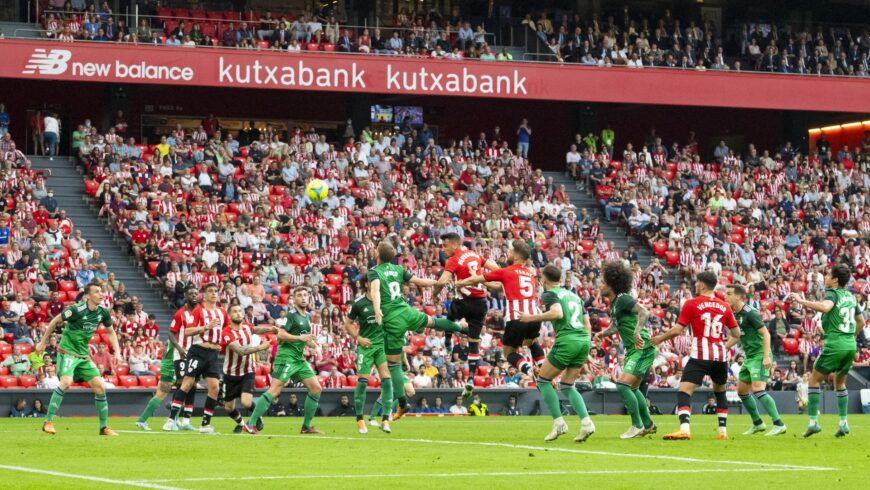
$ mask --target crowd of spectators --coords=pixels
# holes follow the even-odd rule
[[[41,366],[35,368],[28,357],[33,347],[41,338],[47,323],[67,305],[80,297],[83,285],[96,281],[102,285],[105,293],[103,305],[111,309],[114,325],[118,332],[126,365],[114,366],[100,331],[91,344],[93,359],[101,371],[109,375],[135,370],[144,374],[149,372],[154,362],[162,355],[163,347],[158,339],[159,329],[153,316],[144,312],[138,298],[129,294],[102,260],[100,254],[75,226],[60,206],[47,182],[47,172],[33,168],[33,164],[18,147],[7,129],[14,123],[0,103],[0,197],[4,205],[0,213],[0,336],[0,385],[37,386],[43,388],[55,388],[58,382],[55,365],[60,329],[53,334]],[[43,127],[44,133],[34,140],[45,144],[36,147],[49,155],[56,155],[59,142],[56,134],[49,138],[42,138],[49,132],[56,133],[50,122]],[[37,114],[30,124],[35,124],[56,118],[54,114]]]
[[[837,26],[795,26],[768,19],[742,23],[730,33],[721,32],[711,20],[673,14],[669,8],[652,17],[636,14],[626,5],[621,15],[602,14],[599,18],[583,18],[580,14],[539,12],[527,14],[518,24],[529,35],[539,37],[547,54],[557,61],[599,66],[660,67],[706,70],[760,71],[782,73],[870,76],[870,30]],[[390,23],[371,27],[347,25],[347,14],[340,5],[316,6],[294,14],[210,12],[201,10],[158,8],[151,17],[143,15],[138,26],[128,26],[123,17],[114,14],[107,3],[60,1],[52,2],[40,22],[48,37],[65,41],[84,40],[110,42],[160,44],[179,46],[216,46],[287,51],[313,50],[449,58],[511,61],[514,56],[506,49],[493,51],[494,36],[483,22],[473,25],[455,8],[448,14],[435,10],[415,11],[403,7]]]

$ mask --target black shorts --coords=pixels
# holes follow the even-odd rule
[[[516,320],[506,321],[505,331],[503,339],[503,345],[511,347],[515,349],[519,348],[523,344],[525,340],[537,338],[540,334],[541,322],[533,322],[529,323]]]
[[[222,364],[218,356],[219,351],[205,348],[198,345],[193,345],[188,351],[184,367],[185,373],[185,377],[220,378],[222,370]]]
[[[702,385],[705,374],[710,377],[714,384],[723,385],[727,384],[728,372],[728,363],[720,361],[701,360],[690,358],[683,371],[681,381],[688,382],[698,385]]]
[[[221,387],[221,397],[226,403],[240,397],[244,393],[248,393],[252,394],[255,386],[255,378],[254,373],[249,373],[242,376],[235,376],[225,375]]]
[[[185,374],[185,365],[186,367],[185,359],[174,360],[173,363],[174,369],[176,382],[174,382],[178,385],[180,385],[183,378]]]
[[[467,298],[454,300],[446,317],[452,321],[463,319],[467,321],[468,325],[469,337],[473,339],[479,339],[486,316],[487,312],[486,300],[482,298]]]

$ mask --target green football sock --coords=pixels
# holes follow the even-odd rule
[[[396,407],[400,396],[404,396],[404,391],[403,386],[395,386],[393,389],[392,403],[384,402],[385,409],[389,408],[387,415],[392,412],[392,409]],[[402,380],[402,366],[398,363],[388,363],[391,379],[398,380]]]
[[[146,422],[152,416],[154,412],[159,406],[162,400],[161,400],[155,396],[150,399],[147,405],[137,421],[142,423]]]
[[[820,387],[809,387],[808,390],[808,414],[811,421],[817,422],[819,413],[819,407],[821,390]]]
[[[274,397],[270,393],[266,392],[258,398],[250,417],[248,424],[253,427],[256,426],[260,418],[267,412],[273,401]]]
[[[761,425],[763,422],[760,416],[755,398],[749,394],[743,395],[738,395],[744,407],[747,411],[751,418],[753,425]]]
[[[560,385],[560,390],[562,393],[568,400],[581,420],[585,419],[589,415],[583,398],[574,386],[573,384],[563,384]]]
[[[647,405],[646,399],[642,392],[638,389],[634,389],[633,393],[637,402],[639,416],[644,428],[650,428],[653,424],[650,415],[649,408]]]
[[[637,404],[637,400],[630,386],[622,383],[617,383],[617,390],[622,397],[627,411],[631,418],[632,425],[637,428],[643,428],[643,424],[640,418],[639,412]]]
[[[95,395],[95,405],[97,410],[99,421],[99,425],[100,429],[107,427],[108,423],[108,406],[107,397],[105,393],[99,395]]]
[[[773,421],[774,425],[783,425],[774,399],[766,390],[761,392],[756,392],[755,395]]]
[[[303,428],[310,428],[311,424],[319,405],[320,396],[318,393],[317,395],[309,393],[306,398],[304,404],[304,413]]]
[[[371,412],[370,419],[374,419],[376,415],[379,415],[383,413],[383,407],[382,398],[379,397],[374,403]],[[382,383],[382,397],[383,395],[383,381]]]
[[[449,320],[445,318],[433,318],[434,322],[434,329],[449,332],[458,332],[462,330],[462,327],[456,323]]]
[[[52,421],[56,413],[63,401],[64,396],[66,392],[57,387],[53,393],[50,400],[46,415],[46,421]]]
[[[381,383],[381,397],[377,403],[382,399],[388,399],[388,400],[393,398],[393,387],[392,378],[384,378]],[[388,413],[383,413],[383,418],[388,419],[390,414]],[[373,406],[372,415],[373,419],[375,415],[375,411]]]
[[[839,418],[841,422],[845,422],[847,420],[848,400],[848,391],[845,389],[841,390],[837,390],[837,401]]]
[[[562,417],[559,401],[558,394],[551,384],[551,380],[539,377],[536,381],[537,386],[552,417],[554,419]]]
[[[358,381],[354,391],[354,409],[357,420],[362,420],[364,414],[364,410],[366,398],[366,392],[368,385],[368,378],[360,378]]]

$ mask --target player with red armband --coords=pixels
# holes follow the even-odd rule
[[[525,265],[531,254],[528,244],[520,240],[515,240],[508,255],[510,266],[470,277],[456,282],[456,287],[461,288],[486,282],[498,282],[502,284],[506,298],[504,317],[506,323],[503,344],[504,353],[509,363],[525,374],[531,375],[532,367],[517,350],[523,345],[528,346],[535,364],[542,364],[545,357],[543,349],[536,340],[540,334],[541,322],[523,322],[519,320],[523,314],[536,315],[540,313],[536,296],[537,288],[536,271],[531,267]]]
[[[691,327],[692,344],[690,358],[685,367],[679,388],[677,402],[680,430],[664,436],[664,440],[691,440],[690,427],[691,397],[694,392],[703,382],[704,376],[710,376],[716,401],[720,440],[728,439],[726,430],[728,410],[727,406],[726,387],[728,372],[728,352],[723,341],[723,327],[727,327],[729,337],[737,340],[740,336],[740,330],[729,305],[723,300],[716,297],[714,292],[718,282],[715,273],[708,271],[697,273],[695,284],[696,296],[684,303],[676,324],[666,332],[654,337],[652,343],[657,345],[682,334],[687,327]]]

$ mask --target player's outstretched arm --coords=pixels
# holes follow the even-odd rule
[[[359,335],[359,331],[355,322],[349,318],[346,318],[344,322],[344,327],[346,331],[353,340],[363,347],[370,347],[372,342],[368,339]]]
[[[819,302],[811,301],[801,298],[799,294],[795,293],[791,293],[790,296],[791,301],[795,302],[811,310],[823,313],[827,313],[833,309],[835,305],[834,301],[827,299]]]
[[[486,281],[483,275],[474,275],[462,280],[456,282],[455,285],[458,288],[470,286],[482,283]]]
[[[253,333],[258,335],[272,333],[277,334],[279,330],[278,326],[273,326],[259,326],[253,327],[252,332]]]
[[[520,322],[530,323],[552,321],[562,319],[564,315],[560,304],[554,303],[546,312],[533,315],[523,313],[520,318]]]
[[[432,279],[427,279],[414,276],[407,282],[416,286],[421,287],[433,287],[437,285],[439,281]]]
[[[245,356],[253,354],[257,352],[269,349],[271,346],[270,344],[264,342],[256,346],[251,345],[247,346],[241,346],[239,342],[235,341],[227,345],[227,349],[232,351],[241,356]]]
[[[500,267],[495,261],[491,260],[488,260],[484,263],[483,268],[490,271],[491,271],[499,269]]]
[[[607,337],[611,336],[617,332],[617,326],[616,322],[612,320],[608,328],[594,335],[594,341],[599,342]]]
[[[664,342],[676,337],[682,334],[686,327],[687,326],[678,323],[673,326],[667,331],[652,338],[651,341],[654,345],[659,345]]]
[[[433,297],[438,297],[441,292],[446,285],[452,280],[453,276],[452,272],[444,270],[441,275],[434,287],[433,292]]]

